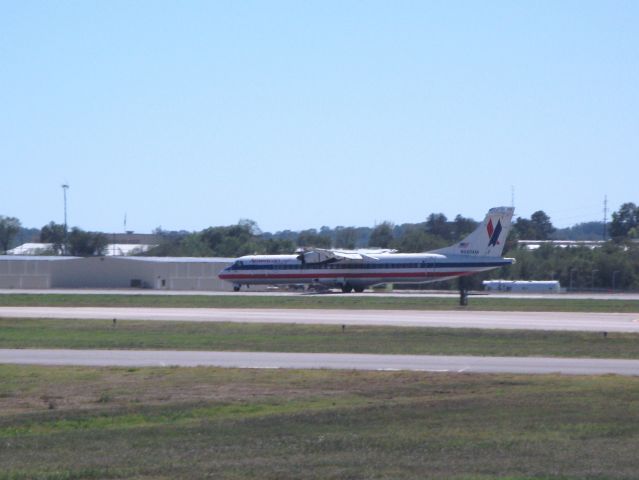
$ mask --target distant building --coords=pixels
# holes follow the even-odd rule
[[[487,280],[482,282],[483,286],[486,291],[506,292],[548,293],[560,293],[561,290],[559,281],[525,281],[503,280]]]
[[[7,255],[42,255],[53,250],[53,244],[47,243],[40,243],[28,242],[15,247],[7,251]]]
[[[146,252],[158,244],[134,243],[115,243],[119,240],[113,237],[114,242],[107,244],[104,253],[105,256],[124,256],[135,255]],[[25,255],[29,256],[45,255],[48,253],[53,253],[53,244],[49,243],[25,243],[7,251],[8,255]],[[113,239],[109,236],[109,240]],[[136,239],[129,239],[129,241]]]
[[[535,250],[539,248],[543,245],[549,245],[558,248],[563,248],[584,247],[592,249],[599,248],[610,242],[611,241],[595,240],[518,240],[517,245],[528,250]],[[625,241],[637,245],[639,245],[639,239],[630,239]],[[623,248],[627,250],[627,247]]]
[[[518,240],[517,242],[518,246],[522,247],[528,250],[535,250],[539,248],[543,245],[548,245],[559,248],[582,247],[586,247],[592,249],[601,247],[608,242],[601,240]]]
[[[121,289],[126,288],[141,288],[175,290],[232,291],[232,284],[218,279],[217,275],[224,268],[232,263],[234,259],[226,258],[143,257],[109,256],[92,257],[38,256],[4,255],[0,257],[0,288],[7,289],[91,288]]]

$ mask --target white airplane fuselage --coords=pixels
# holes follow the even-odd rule
[[[318,264],[303,264],[296,255],[258,255],[239,257],[234,264],[224,270],[219,277],[236,285],[267,284],[308,284],[342,288],[346,285],[358,290],[374,285],[388,283],[425,283],[446,280],[512,264],[512,259],[489,257],[455,257],[432,253],[415,253],[397,254],[390,253],[378,255],[376,260],[367,260],[359,261],[343,260]]]

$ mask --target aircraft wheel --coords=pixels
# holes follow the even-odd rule
[[[353,289],[353,287],[352,286],[348,284],[344,284],[341,289],[343,293],[350,293]]]
[[[357,293],[362,293],[365,289],[365,287],[354,287],[354,291]]]
[[[241,287],[241,285],[234,285],[233,287],[233,291],[235,292],[239,292]]]

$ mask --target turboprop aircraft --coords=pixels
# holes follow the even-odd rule
[[[446,280],[496,268],[514,263],[514,259],[500,257],[511,226],[514,207],[497,207],[489,210],[483,222],[467,237],[451,246],[423,253],[398,253],[394,250],[378,249],[347,250],[307,248],[290,255],[251,255],[239,257],[219,274],[219,278],[233,283],[234,291],[239,291],[242,285],[267,284],[279,285],[286,284],[302,284],[328,288],[340,288],[345,294],[352,291],[359,292],[370,286],[387,283],[425,283]],[[461,289],[461,302],[465,300],[465,292]]]

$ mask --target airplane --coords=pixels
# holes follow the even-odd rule
[[[447,280],[497,268],[514,263],[514,259],[501,257],[514,212],[514,207],[498,207],[490,209],[484,220],[474,231],[461,241],[450,246],[423,253],[401,253],[388,249],[371,249],[349,250],[310,248],[287,255],[249,255],[240,257],[218,275],[220,279],[231,282],[235,291],[239,291],[242,285],[269,285],[299,284],[325,288],[340,288],[344,293],[363,292],[365,288],[385,283],[426,283]],[[460,301],[463,305],[467,292],[460,289]]]

